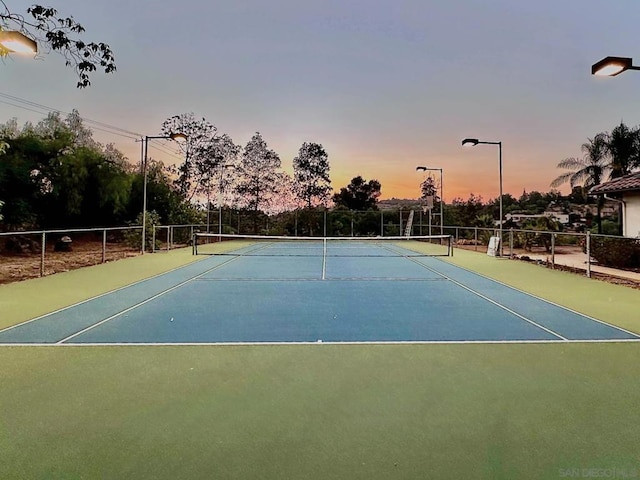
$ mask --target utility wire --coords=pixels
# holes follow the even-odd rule
[[[36,113],[46,114],[51,112],[55,112],[66,115],[70,115],[70,113],[51,107],[5,93],[0,92],[0,103],[1,103]],[[83,122],[91,125],[91,129],[134,140],[137,142],[144,140],[144,135],[99,121],[80,116]],[[149,139],[149,145],[156,150],[169,156],[178,161],[184,160],[173,151],[166,148],[164,143],[157,140],[161,139]],[[8,100],[1,100],[3,98]]]

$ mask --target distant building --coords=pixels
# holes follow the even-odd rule
[[[546,211],[541,214],[520,214],[518,213],[508,214],[507,213],[505,217],[507,221],[511,221],[517,225],[521,225],[528,220],[532,220],[534,221],[538,219],[547,217],[564,225],[569,224],[569,214],[566,214],[555,212]]]

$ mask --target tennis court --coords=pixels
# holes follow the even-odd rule
[[[444,237],[397,239],[337,239],[245,238],[195,246],[194,253],[203,254],[202,259],[185,266],[8,328],[0,331],[0,344],[205,344],[282,343],[511,342],[634,341],[640,339],[637,334],[567,309],[454,265],[444,259],[453,252]]]

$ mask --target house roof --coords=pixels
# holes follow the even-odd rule
[[[640,191],[640,172],[636,172],[612,180],[595,186],[590,190],[589,194],[602,194],[635,191]]]

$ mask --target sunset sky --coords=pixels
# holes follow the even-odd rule
[[[591,77],[590,66],[607,55],[635,57],[640,65],[640,3],[636,0],[438,0],[273,0],[268,2],[256,0],[110,0],[48,0],[63,16],[71,15],[87,29],[83,39],[108,43],[114,52],[118,71],[114,74],[94,73],[90,88],[77,90],[75,74],[58,54],[44,52],[36,59],[13,56],[0,65],[0,122],[17,117],[20,124],[47,116],[40,107],[9,99],[6,95],[67,112],[77,108],[83,117],[142,135],[157,135],[165,118],[188,111],[209,121],[244,146],[256,130],[280,156],[287,170],[303,141],[322,143],[329,155],[333,188],[343,187],[356,175],[381,181],[384,197],[416,198],[422,176],[414,170],[417,164],[444,169],[444,200],[476,194],[487,200],[498,196],[498,149],[494,146],[460,147],[464,137],[503,142],[504,191],[517,197],[525,190],[548,191],[550,182],[561,172],[555,165],[564,158],[581,155],[580,145],[598,132],[609,131],[622,121],[631,127],[640,124],[640,72],[627,72],[615,78]],[[94,137],[102,143],[114,143],[134,162],[140,162],[140,145],[131,138],[97,130]],[[24,13],[29,1],[5,0],[10,11]],[[152,157],[174,162],[178,159],[154,148]]]

